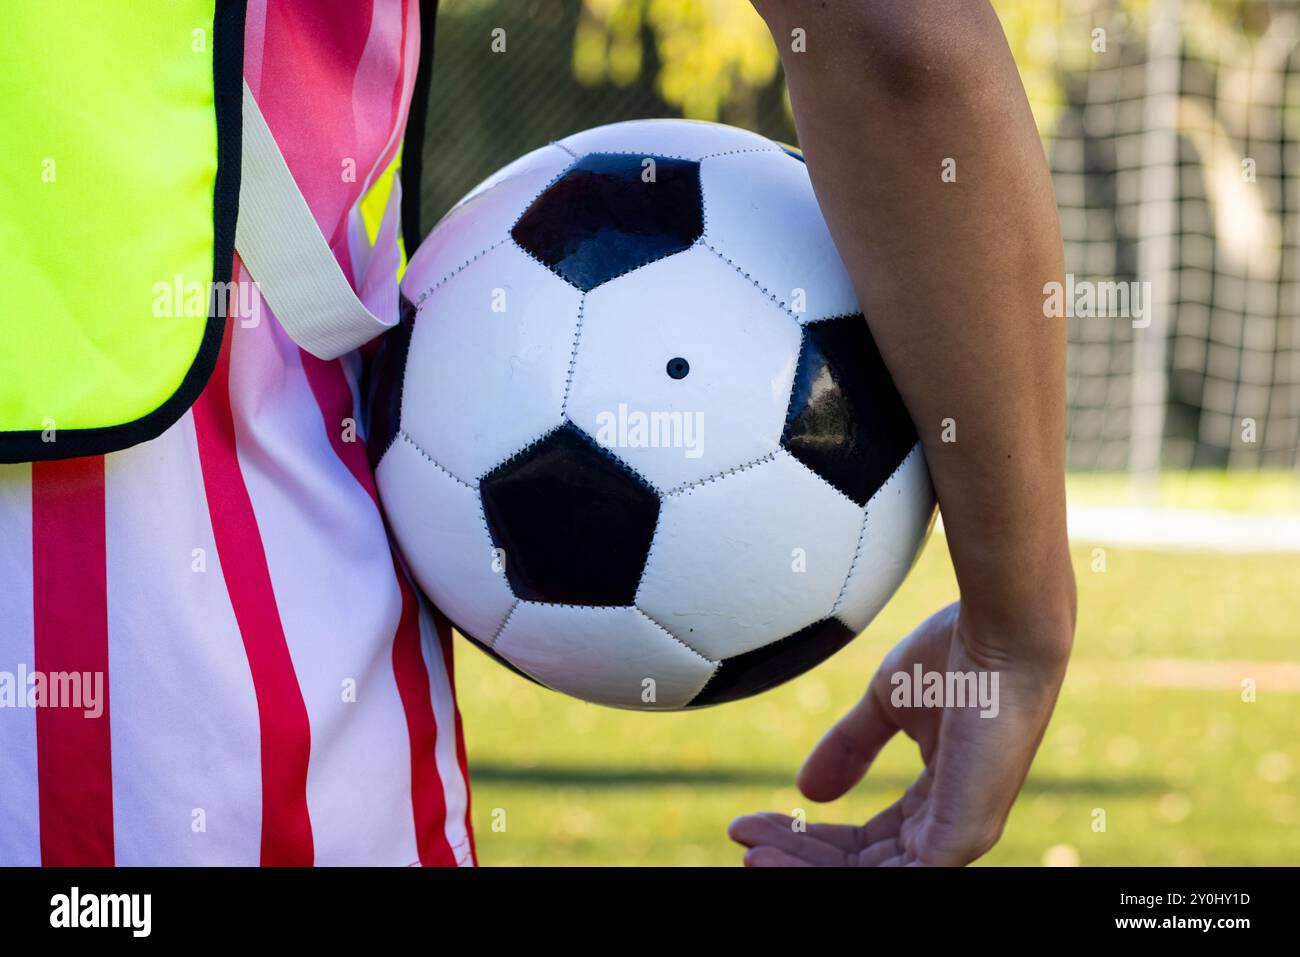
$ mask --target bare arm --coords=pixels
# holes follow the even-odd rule
[[[894,651],[859,706],[827,736],[804,768],[799,784],[814,799],[830,800],[854,785],[887,739],[900,728],[919,741],[928,769],[887,821],[874,828],[897,844],[894,863],[965,863],[996,841],[1050,716],[1074,634],[1075,594],[1065,528],[1064,469],[1065,328],[1043,317],[1043,284],[1063,277],[1059,224],[1043,150],[1002,28],[986,0],[754,1],[781,50],[800,139],[815,190],[876,339],[923,440],[962,597],[959,606],[938,613]],[[990,723],[954,711],[941,719],[890,710],[886,669],[908,667],[917,660],[941,670],[968,666],[1001,672],[1003,714]],[[754,849],[767,848],[773,861],[790,850],[758,839],[742,818],[732,835]],[[791,50],[794,30],[804,30],[806,53]],[[952,420],[956,441],[944,441],[944,420]],[[957,179],[947,183],[941,175],[948,160]]]

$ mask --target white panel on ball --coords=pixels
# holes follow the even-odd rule
[[[862,632],[880,611],[903,581],[924,544],[935,513],[933,489],[921,446],[918,442],[891,477],[868,501],[859,554],[836,610],[836,616],[855,632]]]
[[[664,492],[754,460],[777,449],[788,408],[800,340],[799,326],[742,277],[703,248],[695,246],[598,286],[588,294],[567,408],[571,420]],[[691,371],[676,379],[666,371],[670,360],[684,357]]]
[[[633,120],[610,124],[574,134],[558,142],[579,157],[585,154],[604,152],[656,154],[697,161],[707,156],[739,150],[781,151],[781,147],[765,137],[733,127],[702,121],[679,119],[657,119],[653,120]]]
[[[514,610],[492,649],[549,687],[600,704],[645,710],[682,708],[703,688],[717,665],[682,644],[632,607],[584,607],[521,602]]]
[[[766,461],[664,498],[654,539],[636,598],[638,608],[709,658],[723,659],[763,646],[829,616],[850,569],[864,511],[782,450]]]
[[[427,459],[409,440],[399,434],[378,465],[376,477],[392,530],[418,584],[453,622],[480,640],[491,641],[516,602],[493,550],[493,545],[483,519],[478,490],[461,483]]]
[[[701,183],[706,211],[704,242],[751,277],[803,322],[860,312],[853,287],[821,215],[804,163],[782,151],[777,153],[745,153],[715,157],[701,163]]]
[[[519,168],[506,175],[510,167],[488,179],[496,181],[488,188],[480,187],[446,214],[412,256],[401,281],[403,294],[416,304],[433,289],[447,280],[468,264],[496,246],[511,245],[510,230],[521,215],[550,182],[573,160],[560,149],[548,147],[545,152],[537,151],[518,161]],[[537,156],[536,162],[523,162]]]
[[[578,323],[581,293],[551,273],[512,243],[495,249],[470,265],[428,299],[415,318],[402,394],[401,424],[421,448],[455,476],[471,484],[496,465],[561,423],[564,389]]]

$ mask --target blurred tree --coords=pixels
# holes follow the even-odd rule
[[[585,128],[632,118],[681,115],[733,123],[786,142],[795,140],[776,50],[761,19],[746,0],[443,0],[439,9],[426,141],[421,223],[426,230],[469,188],[500,166],[527,151]]]
[[[478,180],[522,152],[585,127],[635,117],[677,115],[736,124],[790,143],[796,139],[776,47],[749,0],[443,0],[439,15],[426,161],[439,175],[425,179],[425,224],[431,223]],[[1063,77],[1085,73],[1097,60],[1140,38],[1150,6],[1165,0],[993,0],[1024,80],[1041,132],[1050,137],[1064,103]],[[1226,59],[1249,57],[1248,41],[1264,32],[1273,10],[1295,9],[1296,0],[1181,0],[1188,50],[1232,48]],[[1095,52],[1097,28],[1105,29],[1106,54]],[[494,30],[504,31],[505,49],[493,48]]]
[[[758,91],[772,83],[777,76],[780,59],[762,20],[746,0],[585,0],[574,41],[573,72],[585,84],[609,82],[624,86],[638,76],[642,67],[640,34],[646,27],[653,33],[660,67],[655,86],[660,96],[690,119],[717,120],[728,114],[736,123],[755,113]]]
[[[752,118],[759,91],[779,80],[779,58],[763,23],[747,0],[585,0],[574,38],[573,72],[583,84],[629,85],[642,75],[642,32],[653,34],[660,69],[654,83],[661,98],[690,118],[728,121],[744,125]],[[1062,73],[1086,68],[1090,58],[1125,40],[1146,21],[1153,0],[992,0],[1018,65],[1040,129],[1049,133],[1063,104]],[[1273,10],[1294,9],[1295,0],[1181,0],[1190,48],[1212,47],[1226,36],[1246,43],[1263,32]]]

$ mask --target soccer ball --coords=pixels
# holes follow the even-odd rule
[[[672,710],[728,702],[771,688],[824,661],[866,627],[900,584],[926,540],[935,500],[917,435],[869,333],[796,151],[738,128],[683,120],[640,120],[591,129],[529,153],[480,184],[451,210],[416,251],[403,277],[403,320],[383,341],[370,373],[368,440],[380,494],[395,540],[416,581],[465,637],[526,677],[589,702],[636,709]]]

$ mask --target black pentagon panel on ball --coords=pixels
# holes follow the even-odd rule
[[[826,660],[850,642],[856,633],[834,617],[812,624],[790,635],[748,652],[723,660],[705,686],[690,702],[689,707],[715,705],[745,698],[771,689],[807,671]]]
[[[510,230],[513,238],[525,250],[566,281],[585,291],[653,261],[689,248],[703,232],[703,213],[698,162],[650,154],[594,153],[581,157],[539,195]]]
[[[914,426],[881,357],[862,314],[855,314],[806,324],[782,444],[798,460],[859,505],[864,505],[894,472],[918,440]]]
[[[366,435],[368,456],[373,470],[399,432],[403,382],[416,311],[415,306],[402,295],[399,323],[382,336],[368,369],[366,385],[362,392],[365,397],[365,416],[368,426]]]
[[[506,575],[514,593],[521,599],[571,605],[619,606],[632,604],[657,523],[660,498],[648,484],[572,424],[565,424],[488,474],[479,483],[492,542],[504,551]]]

